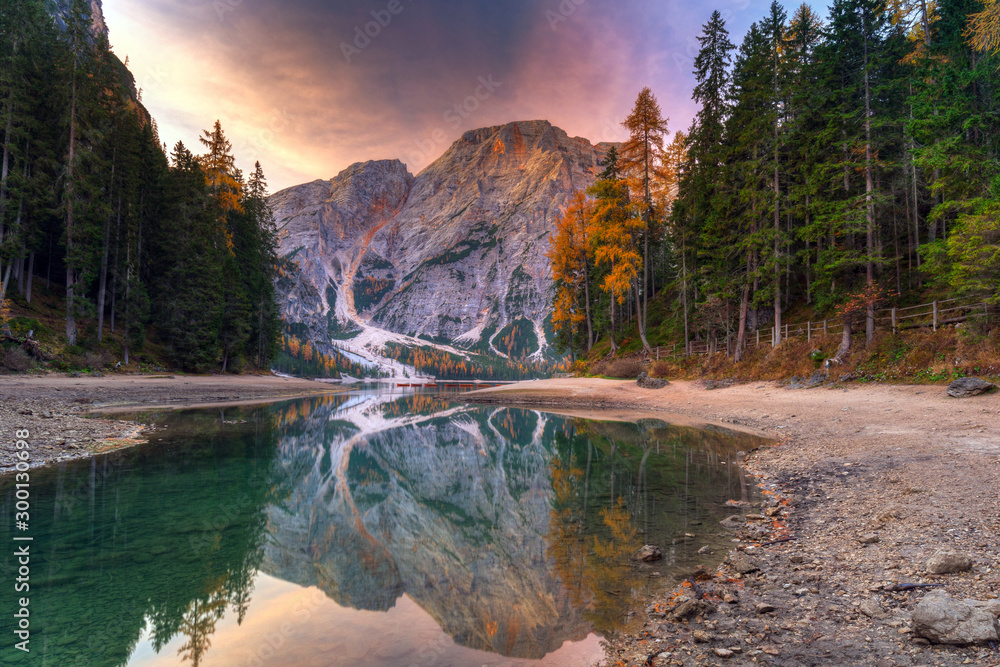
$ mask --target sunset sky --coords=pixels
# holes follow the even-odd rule
[[[698,34],[714,8],[726,17],[732,41],[738,44],[749,25],[766,14],[767,1],[721,0],[706,4],[677,0],[285,0],[103,0],[113,51],[129,61],[146,105],[158,121],[161,137],[171,148],[179,138],[197,152],[198,133],[220,118],[244,171],[259,158],[274,190],[319,178],[328,179],[355,161],[399,157],[415,174],[440,155],[465,130],[517,120],[546,119],[573,135],[596,141],[623,139],[622,121],[643,85],[652,87],[673,130],[688,129],[695,109],[690,99]]]

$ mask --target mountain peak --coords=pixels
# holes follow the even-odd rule
[[[309,337],[323,349],[345,344],[360,355],[370,345],[373,351],[389,340],[413,346],[418,338],[509,358],[529,356],[538,360],[551,353],[547,320],[552,298],[552,278],[545,252],[560,209],[575,190],[590,187],[600,170],[599,161],[606,151],[543,120],[526,120],[481,128],[466,132],[415,178],[398,159],[354,163],[331,180],[289,188],[270,197],[282,232],[280,254],[295,258],[299,269],[282,290],[284,320],[309,330]],[[330,339],[351,339],[339,344]]]
[[[498,133],[518,133],[527,137],[535,137],[552,130],[565,134],[561,129],[554,127],[548,120],[528,120],[526,121],[514,121],[501,125],[491,126],[470,130],[464,133],[457,143],[480,143]]]

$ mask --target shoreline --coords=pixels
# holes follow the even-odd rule
[[[769,498],[748,522],[744,517],[732,525],[734,546],[718,570],[698,577],[700,600],[690,586],[677,586],[664,599],[644,601],[633,610],[646,619],[642,631],[609,641],[608,665],[874,665],[880,667],[953,664],[1000,665],[1000,655],[985,643],[965,647],[931,643],[915,634],[910,614],[929,589],[891,591],[897,583],[939,583],[954,598],[986,600],[1000,598],[1000,395],[996,393],[965,399],[948,399],[942,386],[874,385],[789,389],[776,382],[754,382],[709,390],[701,382],[674,382],[661,390],[643,389],[629,381],[576,378],[523,383],[462,395],[466,402],[583,410],[615,410],[650,416],[677,414],[765,433],[777,443],[749,454],[743,464]],[[970,571],[942,575],[926,573],[926,561],[941,548],[972,557]],[[787,537],[794,539],[761,546],[753,546]]]
[[[951,400],[940,386],[872,385],[791,389],[775,382],[756,382],[709,390],[700,382],[675,382],[660,390],[642,389],[629,381],[576,378],[526,382],[453,396],[465,402],[537,407],[570,415],[631,420],[645,416],[724,425],[772,438],[777,443],[751,453],[742,464],[764,490],[767,501],[732,526],[735,547],[717,570],[695,575],[704,599],[696,598],[691,587],[677,587],[662,599],[636,601],[633,611],[645,620],[640,632],[610,640],[607,665],[833,665],[1000,665],[1000,655],[984,644],[962,647],[932,645],[914,635],[910,614],[926,591],[890,591],[886,587],[905,582],[942,584],[954,598],[987,600],[1000,595],[1000,393]],[[93,456],[145,442],[140,423],[83,416],[88,414],[262,403],[341,392],[341,387],[277,376],[7,376],[0,390],[0,422],[31,431],[32,468]],[[924,572],[926,560],[943,546],[971,557],[972,569],[958,574],[935,575]],[[13,471],[13,438],[0,442],[0,476]],[[751,546],[786,537],[794,540]]]
[[[137,422],[108,418],[103,415],[151,410],[170,410],[270,403],[292,398],[342,392],[340,386],[300,379],[266,375],[226,376],[182,375],[135,375],[75,376],[64,374],[4,376],[0,391],[0,421],[7,431],[0,442],[0,478],[15,472],[14,429],[28,429],[31,456],[30,469],[36,469],[68,461],[87,458],[145,443],[146,426]]]

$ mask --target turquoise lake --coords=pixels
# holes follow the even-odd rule
[[[735,452],[760,446],[762,439],[720,428],[699,429],[650,418],[631,423],[561,416],[533,410],[465,405],[431,395],[373,389],[259,406],[128,415],[157,425],[146,445],[31,473],[31,653],[15,650],[14,620],[6,612],[0,622],[0,664],[45,666],[480,665],[589,665],[602,658],[601,640],[641,622],[643,598],[704,561],[697,548],[729,544],[717,522],[729,514],[726,499],[752,499],[754,484],[734,462]],[[0,541],[12,546],[15,501],[13,478],[0,479]],[[0,559],[4,582],[3,609],[15,609],[17,561],[9,545]],[[665,559],[648,566],[628,558],[643,543],[661,546]]]

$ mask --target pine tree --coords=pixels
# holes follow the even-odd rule
[[[83,0],[73,0],[67,21],[65,75],[68,85],[69,105],[67,111],[67,123],[69,130],[65,163],[65,186],[63,200],[65,223],[64,239],[66,251],[65,261],[66,273],[66,337],[71,345],[75,344],[77,335],[76,318],[79,308],[76,298],[79,291],[76,284],[83,266],[85,254],[81,248],[83,242],[80,217],[82,190],[84,186],[82,175],[83,165],[79,164],[78,141],[82,112],[87,99],[91,97],[86,74],[89,70],[93,59],[88,39],[90,20],[90,6]]]
[[[768,141],[773,131],[770,111],[772,79],[768,66],[770,59],[770,43],[756,22],[750,28],[741,45],[735,62],[730,98],[732,109],[726,124],[726,187],[719,201],[725,202],[725,216],[721,216],[704,253],[713,270],[708,287],[717,299],[728,300],[732,295],[729,290],[734,286],[738,286],[739,312],[734,355],[738,361],[745,347],[751,306],[755,309],[767,298],[768,291],[760,288],[761,280],[770,274],[762,258],[770,255],[768,205],[773,200],[768,188],[774,185],[768,165],[769,148]]]
[[[687,158],[682,174],[678,205],[673,208],[674,228],[679,232],[680,250],[681,294],[684,316],[685,346],[689,338],[689,281],[692,273],[697,273],[697,265],[690,261],[700,249],[701,230],[717,225],[719,212],[719,188],[723,185],[725,124],[729,111],[728,98],[732,44],[720,12],[714,11],[698,39],[701,47],[694,61],[697,82],[692,97],[700,106],[688,135]],[[687,244],[688,239],[696,239],[700,242],[693,249]]]
[[[260,163],[256,161],[254,171],[248,182],[243,207],[247,222],[246,233],[248,241],[244,264],[244,271],[247,294],[252,296],[250,330],[246,346],[246,357],[252,360],[257,369],[266,369],[277,350],[277,340],[280,330],[280,320],[274,283],[277,277],[277,232],[273,212],[268,203],[267,183]]]
[[[623,144],[619,158],[621,169],[627,176],[627,180],[642,223],[636,230],[642,237],[643,250],[642,265],[643,277],[641,291],[636,281],[634,285],[639,336],[647,353],[653,352],[646,338],[646,321],[648,310],[649,289],[650,241],[659,217],[654,196],[665,176],[663,167],[665,156],[664,140],[668,130],[667,119],[663,118],[660,107],[650,89],[646,87],[639,93],[632,111],[622,124],[630,133],[630,139]]]
[[[172,165],[166,180],[164,201],[167,207],[164,217],[170,224],[160,228],[158,242],[161,255],[156,304],[159,324],[169,345],[171,362],[182,368],[203,371],[215,364],[220,352],[219,336],[223,315],[223,257],[229,252],[218,244],[218,220],[212,195],[199,162],[182,143],[178,142],[172,153]]]
[[[774,316],[774,345],[780,344],[782,335],[781,274],[783,266],[782,249],[788,243],[781,226],[782,200],[781,171],[784,148],[783,131],[786,90],[787,67],[784,55],[785,49],[786,14],[779,4],[773,0],[768,15],[761,23],[761,33],[767,45],[766,72],[770,80],[764,105],[761,110],[766,116],[770,129],[771,149],[768,154],[772,184],[772,197],[770,203],[773,223],[771,267]]]
[[[824,126],[818,133],[818,140],[835,149],[829,150],[816,169],[818,195],[822,202],[818,207],[817,223],[825,228],[827,242],[818,256],[819,294],[822,303],[833,304],[843,302],[852,294],[873,289],[876,266],[880,263],[875,242],[876,209],[882,197],[875,190],[876,162],[875,127],[880,121],[874,93],[881,85],[887,41],[887,17],[883,5],[873,0],[837,0],[833,5],[825,41],[817,50],[818,84],[826,96],[817,102],[822,108]],[[837,357],[843,359],[850,349],[852,320],[845,315],[843,340]],[[866,330],[872,335],[874,330],[874,305],[870,304],[866,311]]]

